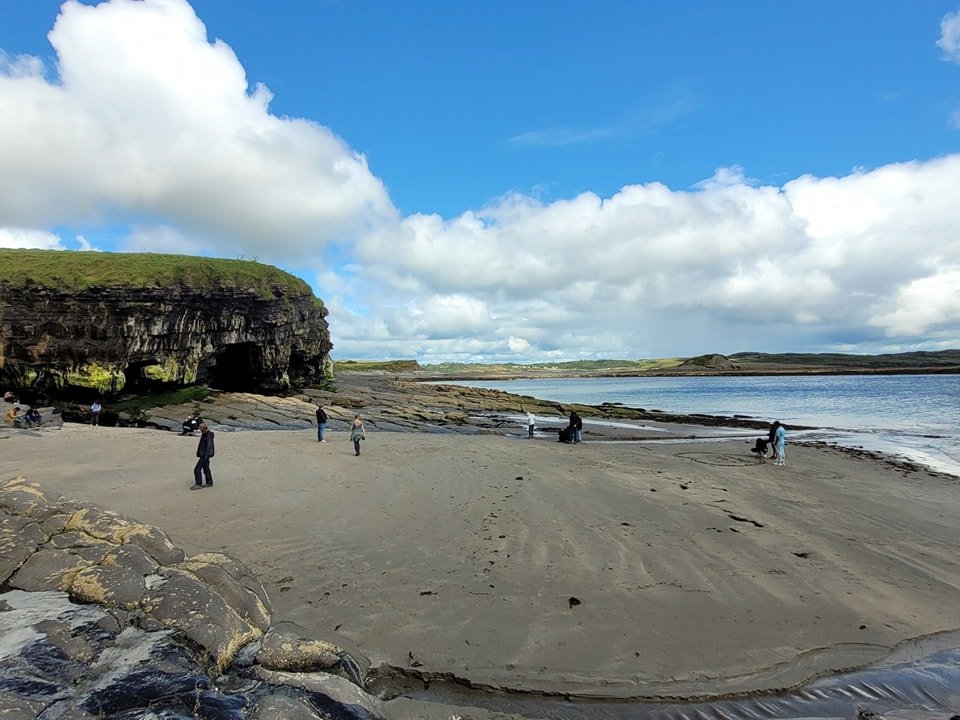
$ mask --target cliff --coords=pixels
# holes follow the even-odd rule
[[[331,344],[324,305],[302,280],[270,266],[248,261],[154,254],[121,254],[60,251],[0,250],[0,381],[4,386],[46,394],[107,393],[200,383],[231,390],[277,390],[314,383],[329,373]]]

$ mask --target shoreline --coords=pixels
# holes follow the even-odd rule
[[[929,548],[945,563],[960,546],[953,521],[935,535],[924,528],[935,511],[958,517],[952,478],[825,447],[787,446],[791,464],[783,470],[754,462],[739,439],[707,443],[678,437],[669,447],[597,442],[575,446],[500,437],[371,432],[362,458],[353,458],[341,431],[321,446],[310,432],[221,433],[213,471],[223,477],[210,495],[185,493],[194,440],[159,431],[67,425],[63,431],[5,441],[0,468],[164,528],[191,550],[225,549],[246,561],[267,584],[280,620],[288,620],[327,640],[344,638],[380,663],[420,674],[447,673],[496,688],[625,696],[659,685],[696,696],[717,687],[794,660],[817,647],[834,647],[834,655],[796,673],[795,682],[758,682],[779,688],[840,667],[861,666],[911,637],[949,630],[938,584],[918,583],[913,561],[948,584],[956,574],[955,562],[936,570]],[[908,506],[879,502],[877,517],[888,516],[886,531],[856,508],[879,480]],[[926,620],[908,620],[921,596]],[[926,559],[913,548],[918,533],[925,537]],[[869,551],[849,549],[846,537],[856,537]],[[865,594],[865,601],[852,603],[848,592]],[[746,682],[738,692],[764,689]],[[877,561],[885,545],[897,550]],[[712,636],[713,650],[699,647]],[[656,629],[676,627],[669,637]]]

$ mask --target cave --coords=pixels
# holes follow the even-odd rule
[[[240,343],[227,346],[215,355],[214,362],[209,368],[208,383],[210,387],[228,391],[255,392],[261,388],[263,363],[261,347],[254,343]]]

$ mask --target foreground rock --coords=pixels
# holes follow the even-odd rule
[[[160,530],[88,504],[48,496],[37,484],[18,478],[0,483],[0,598],[0,718],[184,718],[294,720],[448,717],[447,711],[406,701],[394,709],[363,690],[369,663],[328,641],[302,637],[284,623],[274,629],[269,598],[258,578],[240,560],[222,553],[204,553],[188,557]],[[479,710],[468,717],[489,718],[506,716]]]

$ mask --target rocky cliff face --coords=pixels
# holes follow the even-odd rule
[[[216,387],[239,390],[282,390],[288,387],[314,383],[330,373],[330,340],[324,305],[304,286],[276,286],[269,293],[241,287],[192,288],[184,286],[148,287],[90,287],[77,291],[67,291],[32,282],[16,287],[0,284],[0,379],[4,386],[46,393],[110,393],[162,384],[183,385],[204,382]]]

